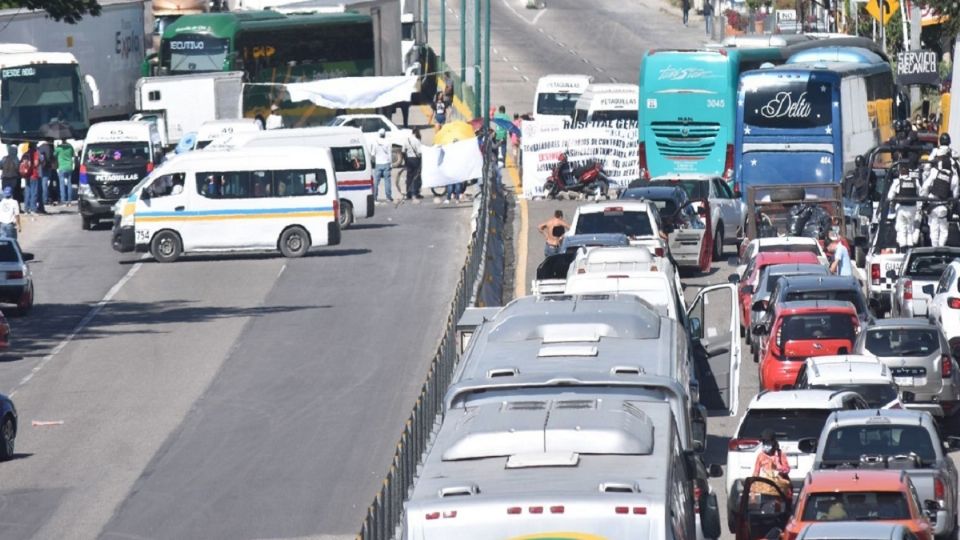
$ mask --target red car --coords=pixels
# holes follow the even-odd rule
[[[739,284],[738,290],[741,313],[741,332],[744,333],[750,328],[753,299],[753,295],[762,271],[766,267],[779,264],[819,264],[820,262],[816,254],[809,252],[760,252],[749,261],[742,275],[736,280]]]
[[[760,387],[764,390],[780,390],[791,387],[795,384],[800,369],[809,357],[847,354],[851,352],[860,329],[860,323],[855,306],[848,302],[828,300],[806,300],[782,303],[776,307],[766,341],[758,344],[760,352]],[[767,331],[766,327],[757,331]]]

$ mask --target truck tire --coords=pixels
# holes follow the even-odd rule
[[[13,458],[15,445],[15,433],[13,420],[8,414],[0,424],[0,461],[6,461]]]
[[[309,235],[306,230],[299,226],[293,226],[284,230],[281,234],[278,242],[280,251],[284,257],[291,258],[296,258],[301,257],[306,254],[309,249],[311,244]]]
[[[805,192],[804,188],[798,187],[789,187],[775,190],[770,193],[770,200],[773,202],[779,202],[789,200],[803,200],[805,197]]]

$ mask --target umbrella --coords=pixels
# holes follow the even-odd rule
[[[433,141],[433,145],[444,145],[461,140],[470,139],[475,137],[475,131],[468,123],[461,121],[454,121],[444,125],[434,136]]]
[[[501,118],[492,118],[491,120],[495,123],[497,127],[507,130],[508,134],[514,134],[520,137],[521,135],[521,130],[509,120]]]

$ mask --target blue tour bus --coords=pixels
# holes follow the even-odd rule
[[[735,136],[735,178],[737,190],[745,194],[749,185],[812,183],[841,183],[845,172],[854,168],[854,158],[892,136],[894,85],[890,66],[882,57],[866,49],[827,47],[804,51],[791,57],[785,65],[750,71],[741,76],[738,94]]]

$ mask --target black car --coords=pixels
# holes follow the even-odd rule
[[[11,399],[0,393],[0,461],[5,461],[13,458],[14,448],[18,422],[16,409]]]

